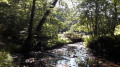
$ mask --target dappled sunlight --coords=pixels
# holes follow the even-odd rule
[[[120,35],[120,25],[116,26],[114,34],[116,35]]]
[[[0,54],[0,67],[120,67],[120,13],[120,0],[0,0]]]

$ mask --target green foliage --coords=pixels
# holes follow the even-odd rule
[[[16,46],[19,45],[23,45],[23,42],[24,44],[26,38],[27,38],[28,33],[26,32],[28,32],[29,22],[31,13],[32,3],[33,1],[32,0],[28,0],[24,1],[20,0],[14,1],[15,0],[2,0],[2,1],[0,0],[0,7],[1,5],[0,10],[1,10],[0,13],[1,17],[0,15],[0,35],[5,37],[4,38],[7,40],[7,43],[10,44],[3,49],[10,52],[16,51],[14,50],[19,49],[20,46]],[[51,13],[50,14],[47,18],[44,24],[43,25],[42,30],[40,34],[41,37],[43,37],[42,41],[44,45],[49,46],[47,45],[51,46],[55,45],[58,41],[59,42],[65,43],[65,41],[58,38],[58,35],[57,35],[59,31],[61,31],[66,28],[65,25],[62,20],[58,19],[58,17],[56,17],[59,12],[56,10],[50,9]],[[33,25],[33,31],[32,35],[33,34],[37,31],[35,30],[37,25],[38,25],[40,21],[43,17],[48,9],[52,1],[42,0],[36,0],[35,9],[35,13]],[[36,39],[33,37],[34,38],[33,41],[35,46],[37,42],[38,43],[40,39]],[[7,2],[8,1],[9,4],[6,4]],[[33,36],[37,36],[35,35],[34,35]],[[64,15],[63,13],[62,15]],[[47,38],[44,38],[45,37]]]
[[[84,39],[85,43],[86,41],[85,46],[88,46],[98,38],[99,37],[87,36],[89,37],[85,37]]]
[[[13,67],[13,63],[12,65],[13,60],[11,55],[10,54],[10,53],[3,51],[1,52],[0,53],[0,67]]]
[[[109,54],[118,55],[119,50],[120,51],[119,47],[120,49],[120,35],[115,35],[117,36],[108,36],[94,37],[95,38],[91,37],[88,39],[87,40],[87,46],[98,52],[103,53]]]
[[[66,40],[59,38],[55,39],[50,40],[52,41],[49,40],[47,44],[47,47],[51,48],[57,46],[57,45],[61,45],[62,47],[62,45],[67,43]]]
[[[65,31],[64,36],[71,39],[76,39],[83,38],[81,37],[86,34],[83,33],[80,33],[80,34],[73,32],[66,32]]]
[[[81,32],[82,31],[89,32],[89,31],[86,26],[86,25],[75,24],[75,28],[74,31],[78,31]]]
[[[120,33],[120,25],[119,25],[117,26],[116,26],[114,34],[117,35],[119,35]]]
[[[23,3],[20,4],[20,1],[19,3],[17,2],[13,2],[10,0],[9,1],[9,5],[5,6],[3,4],[0,8],[1,12],[0,10],[1,17],[0,15],[0,34],[6,38],[9,38],[7,39],[11,41],[9,42],[13,42],[17,44],[20,44],[21,43],[20,39],[21,41],[21,36],[20,31],[23,31],[26,27],[27,29],[28,23],[28,17],[29,19],[28,14],[25,13],[28,11],[23,10],[25,9],[19,6],[23,6]]]
[[[58,34],[58,42],[65,43],[71,43],[72,41],[68,38],[65,37],[64,34]]]
[[[1,50],[6,51],[7,51],[11,53],[15,53],[16,52],[17,53],[20,49],[21,46],[19,45],[14,44],[10,44],[8,45],[7,45]]]
[[[0,2],[4,2],[8,4],[8,0],[0,0]]]
[[[48,39],[43,45],[44,45],[44,49],[52,49],[56,47],[60,47],[67,43],[71,43],[73,41],[69,40],[71,39],[65,38],[63,34],[59,34],[57,38]]]
[[[81,10],[81,13],[79,19],[80,17],[80,25],[84,25],[86,28],[87,30],[88,28],[88,32],[93,32],[90,34],[95,35],[109,35],[109,34],[113,35],[115,30],[115,28],[119,23],[119,16],[118,18],[119,14],[118,15],[119,11],[119,7],[118,9],[119,5],[118,6],[119,1],[118,0],[114,0],[110,2],[111,1],[99,0],[100,1],[94,0],[82,0],[82,4],[79,6],[78,4],[78,7],[80,7],[85,10]]]

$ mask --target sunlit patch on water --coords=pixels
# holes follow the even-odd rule
[[[78,67],[78,62],[76,58],[69,58],[69,60],[60,60],[57,63],[56,67],[60,65],[62,65],[63,67],[68,66],[68,67]],[[64,65],[66,65],[64,66]]]

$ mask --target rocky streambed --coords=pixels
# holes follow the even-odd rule
[[[55,58],[62,58],[60,59],[59,59],[55,62],[53,63],[55,64],[54,67],[80,67],[80,63],[81,63],[83,67],[83,65],[89,67],[88,59],[89,60],[91,60],[91,58],[90,54],[88,50],[89,49],[84,46],[84,42],[76,42],[78,43],[71,44],[67,44],[60,48],[55,49],[47,51],[49,52],[47,53],[42,53],[50,56],[53,56]]]
[[[15,66],[16,64],[16,67],[120,67],[120,66],[115,64],[112,62],[105,60],[107,59],[102,59],[98,57],[93,56],[91,52],[90,53],[90,49],[84,46],[85,42],[79,42],[71,44],[66,44],[62,47],[56,48],[57,49],[48,50],[44,52],[36,51],[31,52],[30,57],[26,59],[23,60],[17,57],[13,59],[15,60],[16,59],[16,61],[14,62],[16,62]]]

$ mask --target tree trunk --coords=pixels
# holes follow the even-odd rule
[[[32,42],[33,38],[33,21],[34,17],[35,5],[35,1],[37,0],[33,0],[33,4],[31,12],[30,24],[29,25],[28,38],[29,42]]]
[[[24,49],[28,51],[30,50],[33,44],[33,21],[34,17],[35,5],[35,1],[37,0],[33,0],[33,6],[32,7],[30,20],[28,31],[28,36],[23,46]]]
[[[96,7],[95,12],[95,24],[94,35],[97,36],[98,34],[98,4],[96,0],[95,5],[96,5],[95,9]]]
[[[112,26],[113,24],[111,34],[113,37],[115,30],[115,29],[117,22],[117,2],[118,1],[114,0],[114,12],[115,10],[113,17],[113,19]]]
[[[90,31],[91,29],[90,33],[93,37],[94,31],[93,33],[94,28],[92,31],[92,28],[94,25],[93,21],[94,23],[92,16],[93,15],[91,11],[91,23],[93,24],[90,24]]]
[[[50,13],[50,9],[48,10],[47,10],[45,14],[36,28],[36,34],[38,35],[41,31],[41,29],[47,17]],[[54,0],[54,1],[49,8],[54,8],[58,0]]]

